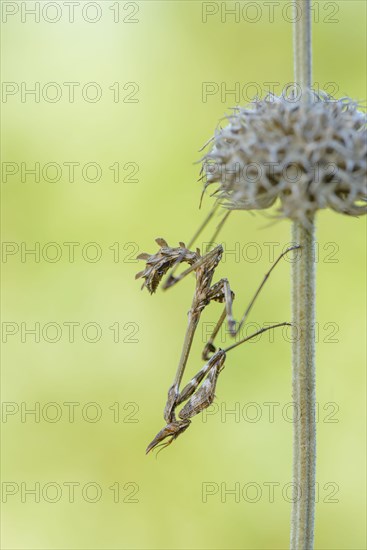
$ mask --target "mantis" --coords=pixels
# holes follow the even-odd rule
[[[171,270],[163,285],[163,289],[169,289],[190,274],[194,272],[196,279],[195,291],[188,315],[188,323],[179,362],[173,382],[168,391],[168,395],[163,415],[166,425],[155,437],[147,447],[146,454],[159,446],[167,447],[190,426],[192,418],[214,402],[217,380],[224,367],[227,352],[266,331],[277,327],[290,326],[287,322],[276,324],[262,329],[238,341],[225,349],[216,349],[214,341],[223,323],[227,321],[229,332],[232,337],[236,337],[244,324],[259,294],[273,270],[283,257],[291,251],[301,247],[297,245],[287,248],[276,260],[266,274],[238,323],[233,319],[232,306],[235,296],[230,287],[228,279],[223,278],[212,284],[214,274],[223,254],[223,248],[220,244],[202,256],[198,248],[193,252],[182,241],[177,248],[170,247],[163,238],[157,238],[156,242],[160,248],[156,254],[141,253],[137,258],[146,261],[146,267],[135,276],[144,279],[142,288],[146,287],[151,294],[155,292],[163,277]],[[180,387],[201,313],[213,301],[224,303],[224,309],[202,353],[202,359],[207,362],[180,392]],[[190,266],[177,276],[173,274],[180,263],[186,263]],[[185,404],[176,417],[176,408],[185,402]]]

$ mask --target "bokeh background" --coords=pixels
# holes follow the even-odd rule
[[[216,406],[206,418],[197,417],[188,431],[158,457],[144,455],[146,445],[163,425],[162,410],[179,358],[194,284],[190,278],[170,291],[150,297],[133,278],[143,265],[133,259],[140,251],[156,252],[155,236],[163,236],[173,245],[189,239],[213,204],[208,195],[199,211],[198,150],[212,134],[218,121],[239,99],[225,91],[241,86],[240,103],[246,103],[259,89],[265,94],[271,82],[277,94],[292,78],[292,36],[290,3],[237,2],[241,9],[240,20],[220,12],[222,3],[209,2],[212,13],[204,23],[202,2],[153,0],[134,2],[76,2],[73,22],[66,2],[2,2],[2,79],[5,85],[2,102],[2,194],[3,278],[2,453],[2,547],[8,549],[282,549],[288,547],[292,448],[290,344],[280,332],[232,351],[218,383]],[[318,488],[316,549],[366,549],[365,526],[365,221],[322,211],[318,216],[317,313]],[[365,1],[313,2],[314,82],[339,97],[366,98]],[[236,294],[235,315],[238,319],[271,262],[270,245],[277,253],[290,241],[290,224],[260,214],[233,213],[220,236],[227,253],[216,277],[227,276]],[[290,320],[290,263],[285,261],[277,268],[250,316],[253,329],[270,322]],[[200,367],[205,328],[198,331],[188,369],[192,376]],[[222,308],[218,303],[205,312],[204,322],[215,322]],[[26,171],[37,163],[41,166],[39,182]],[[203,98],[203,83],[212,83],[213,94]],[[40,83],[40,97],[23,94]],[[208,241],[218,216],[198,244]],[[69,99],[70,82],[76,83],[74,102]],[[26,10],[41,9],[39,21]],[[25,250],[39,247],[40,255],[25,254]],[[74,182],[67,168],[76,162]],[[99,101],[93,101],[95,90],[101,90]],[[231,343],[222,333],[220,345]],[[25,331],[36,327],[36,336]]]

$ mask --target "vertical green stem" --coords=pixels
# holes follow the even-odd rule
[[[297,222],[293,223],[292,240],[301,246],[301,255],[293,265],[292,284],[294,340],[292,354],[292,394],[298,418],[294,422],[293,457],[293,496],[290,546],[291,550],[313,550],[314,533],[315,493],[316,449],[315,400],[315,346],[314,339],[315,305],[314,220],[310,219],[308,229]],[[302,97],[304,101],[311,100],[306,92],[311,86],[311,41],[310,0],[295,0],[294,5],[295,20],[294,27],[294,70],[295,80],[303,92]]]
[[[311,30],[311,0],[294,0],[294,27],[293,38],[294,60],[294,74],[295,82],[304,89],[308,89],[311,88],[312,73],[312,53]]]
[[[291,550],[312,550],[313,546],[315,499],[316,434],[315,413],[315,367],[314,338],[315,304],[314,226],[311,220],[311,229],[306,229],[299,224],[294,223],[293,232],[293,240],[301,245],[301,255],[294,265],[293,276],[293,318],[294,332],[293,355],[292,395],[297,414],[294,424],[293,459],[293,504],[291,524]]]

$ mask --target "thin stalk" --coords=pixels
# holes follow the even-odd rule
[[[294,224],[293,238],[302,246],[301,255],[294,265],[293,276],[293,320],[294,332],[293,355],[292,395],[298,420],[294,422],[293,461],[293,505],[291,523],[291,550],[312,550],[314,533],[315,495],[316,445],[315,401],[315,363],[314,342],[315,308],[314,231],[313,220],[311,229],[307,230],[298,224]]]
[[[301,246],[301,253],[297,261],[293,262],[292,281],[292,289],[293,329],[294,333],[292,355],[292,395],[298,415],[298,421],[294,421],[293,456],[293,499],[291,519],[291,531],[290,546],[291,550],[312,550],[314,538],[316,447],[315,398],[315,345],[314,340],[315,306],[315,274],[314,251],[315,238],[314,219],[310,219],[308,228],[303,227],[299,222],[293,222],[292,235],[293,241]],[[306,92],[311,86],[312,71],[311,56],[311,41],[310,0],[295,0],[294,5],[295,14],[294,33],[294,74],[296,83],[300,86],[303,93],[302,97],[306,101],[311,100]]]

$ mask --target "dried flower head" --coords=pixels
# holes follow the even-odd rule
[[[249,108],[236,108],[233,114],[228,116],[229,124],[215,133],[210,150],[203,158],[203,175],[206,181],[205,187],[213,183],[219,183],[216,193],[225,206],[231,209],[264,209],[273,205],[279,198],[281,215],[299,221],[307,227],[309,220],[318,209],[329,208],[345,214],[356,215],[366,213],[366,205],[361,203],[366,200],[366,160],[367,146],[366,115],[358,109],[358,104],[347,98],[336,100],[326,95],[311,92],[310,101],[296,100],[283,95],[279,97],[269,94],[265,99],[253,101]]]

